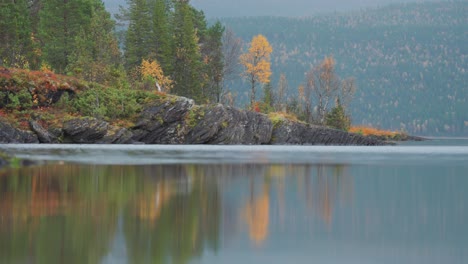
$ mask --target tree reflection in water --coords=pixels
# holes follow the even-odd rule
[[[0,171],[0,263],[28,262],[39,263],[101,263],[116,250],[112,245],[118,243],[125,245],[125,263],[186,263],[208,250],[216,252],[229,238],[245,226],[253,243],[258,246],[268,239],[271,217],[278,218],[283,227],[286,217],[300,217],[304,214],[317,215],[329,226],[332,220],[334,204],[339,192],[350,194],[352,185],[344,166],[252,165],[165,165],[143,166],[108,166],[61,164],[51,164],[42,166]],[[297,202],[290,198],[296,193],[299,197],[299,201],[307,206],[304,212],[288,214],[288,210],[296,208]],[[234,200],[225,197],[232,189],[240,190]]]

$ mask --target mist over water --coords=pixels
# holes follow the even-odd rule
[[[199,145],[75,145],[48,145],[44,144],[36,145],[4,145],[0,147],[9,152],[13,153],[20,158],[45,161],[57,161],[90,164],[123,165],[178,164],[188,163],[193,164],[239,163],[256,164],[333,164],[341,163],[352,164],[419,164],[434,163],[452,164],[463,163],[468,160],[468,140],[457,139],[459,140],[433,140],[422,143],[404,143],[407,145],[375,147],[341,146],[225,146]]]
[[[442,146],[447,139],[384,147],[268,146],[204,146],[60,145],[0,145],[0,150],[46,163],[20,168],[5,168],[0,170],[0,263],[149,263],[344,263],[465,263],[468,258],[467,193],[468,149],[466,140],[458,139]]]

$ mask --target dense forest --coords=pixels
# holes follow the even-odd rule
[[[257,34],[262,33],[268,38],[273,48],[272,59],[273,83],[278,83],[280,74],[284,73],[288,80],[290,94],[293,98],[297,92],[297,87],[305,81],[304,73],[326,56],[333,54],[337,64],[337,72],[343,76],[354,76],[357,84],[356,96],[350,107],[353,123],[370,125],[388,129],[401,129],[412,133],[424,135],[451,135],[464,136],[468,135],[468,106],[467,102],[468,86],[467,66],[468,42],[468,2],[464,1],[449,2],[406,4],[393,5],[379,9],[348,13],[339,13],[303,18],[259,17],[222,19],[222,23],[246,40]],[[248,85],[236,83],[231,87],[245,87],[238,90],[239,100],[246,101]]]
[[[56,73],[70,75],[92,82],[120,88],[145,89],[156,87],[159,92],[169,92],[195,99],[200,103],[215,101],[220,90],[222,65],[221,40],[224,29],[219,22],[208,27],[203,13],[192,7],[188,1],[158,0],[129,0],[127,9],[122,9],[118,21],[127,27],[119,43],[115,30],[116,22],[105,8],[102,0],[72,0],[68,1],[46,0],[22,0],[1,4],[0,9],[0,66],[35,70],[52,71]],[[9,90],[2,97],[2,104],[7,105],[14,99]]]

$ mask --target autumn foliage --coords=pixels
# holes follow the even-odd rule
[[[248,52],[240,56],[240,62],[245,68],[244,76],[247,77],[251,85],[251,99],[250,105],[253,106],[255,99],[255,88],[257,83],[261,83],[264,84],[269,82],[272,73],[270,67],[270,55],[273,50],[267,39],[262,35],[258,35],[253,38],[249,48]]]
[[[143,60],[140,67],[140,71],[143,78],[143,79],[148,80],[154,81],[155,85],[159,92],[163,91],[167,92],[172,88],[173,82],[169,77],[165,76],[161,67],[159,63],[155,60],[152,61],[150,60],[143,59]]]

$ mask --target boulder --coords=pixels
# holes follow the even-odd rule
[[[36,134],[38,138],[40,143],[48,143],[46,144],[55,143],[59,143],[58,138],[54,135],[52,134],[40,125],[37,121],[33,120],[30,120],[29,123],[31,130]]]
[[[28,131],[25,131],[15,128],[9,124],[1,120],[0,121],[0,143],[39,143],[38,137],[33,133]]]
[[[102,139],[96,142],[96,143],[101,144],[132,144],[137,143],[132,139],[134,134],[130,131],[128,129],[109,125],[108,128],[107,132]]]
[[[91,144],[96,143],[104,138],[108,131],[109,124],[107,122],[93,118],[88,117],[86,118],[79,118],[68,120],[63,123],[63,127],[65,142],[77,143],[84,144]]]

